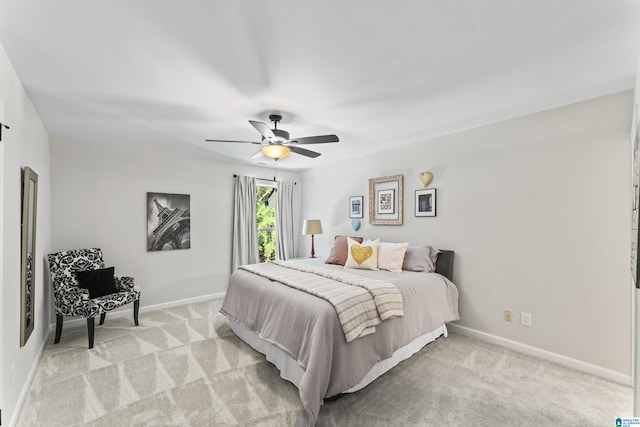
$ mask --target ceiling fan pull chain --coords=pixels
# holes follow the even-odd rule
[[[276,182],[277,172],[278,158],[273,159],[275,160],[274,169],[274,176],[273,181]]]

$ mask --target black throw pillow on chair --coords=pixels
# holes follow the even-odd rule
[[[79,271],[75,273],[79,283],[79,287],[87,289],[89,292],[91,299],[118,292],[117,288],[115,287],[114,272],[114,267],[110,267],[106,268],[93,270]]]

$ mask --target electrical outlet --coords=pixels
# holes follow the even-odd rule
[[[512,316],[512,311],[508,309],[505,309],[504,312],[504,320],[508,322],[512,322],[513,321]]]
[[[523,312],[521,312],[520,315],[520,322],[522,326],[531,327],[532,327],[532,317],[531,313]]]

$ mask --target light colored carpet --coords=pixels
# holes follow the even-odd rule
[[[218,311],[222,300],[204,302],[140,314],[140,327],[134,327],[130,318],[107,319],[104,326],[96,326],[95,349],[87,350],[86,328],[65,329],[60,344],[48,343],[19,419],[18,426],[189,426],[241,425],[246,426],[304,426],[307,422],[295,386],[280,378],[277,370],[261,355],[235,337]],[[324,405],[320,412],[318,426],[557,426],[571,425],[608,426],[618,416],[632,416],[633,389],[461,335],[450,334],[448,338],[441,338],[360,391]]]

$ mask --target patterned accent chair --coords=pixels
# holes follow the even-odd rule
[[[119,292],[91,299],[88,290],[80,287],[75,272],[105,268],[101,249],[97,248],[88,249],[72,250],[49,254],[48,259],[52,285],[54,289],[56,320],[55,344],[59,343],[61,335],[64,316],[87,318],[89,349],[93,348],[94,341],[95,317],[100,314],[100,325],[103,325],[107,312],[130,302],[134,302],[134,324],[138,326],[138,318],[140,295],[140,291],[134,288],[134,279],[130,277],[114,277],[115,285]]]

